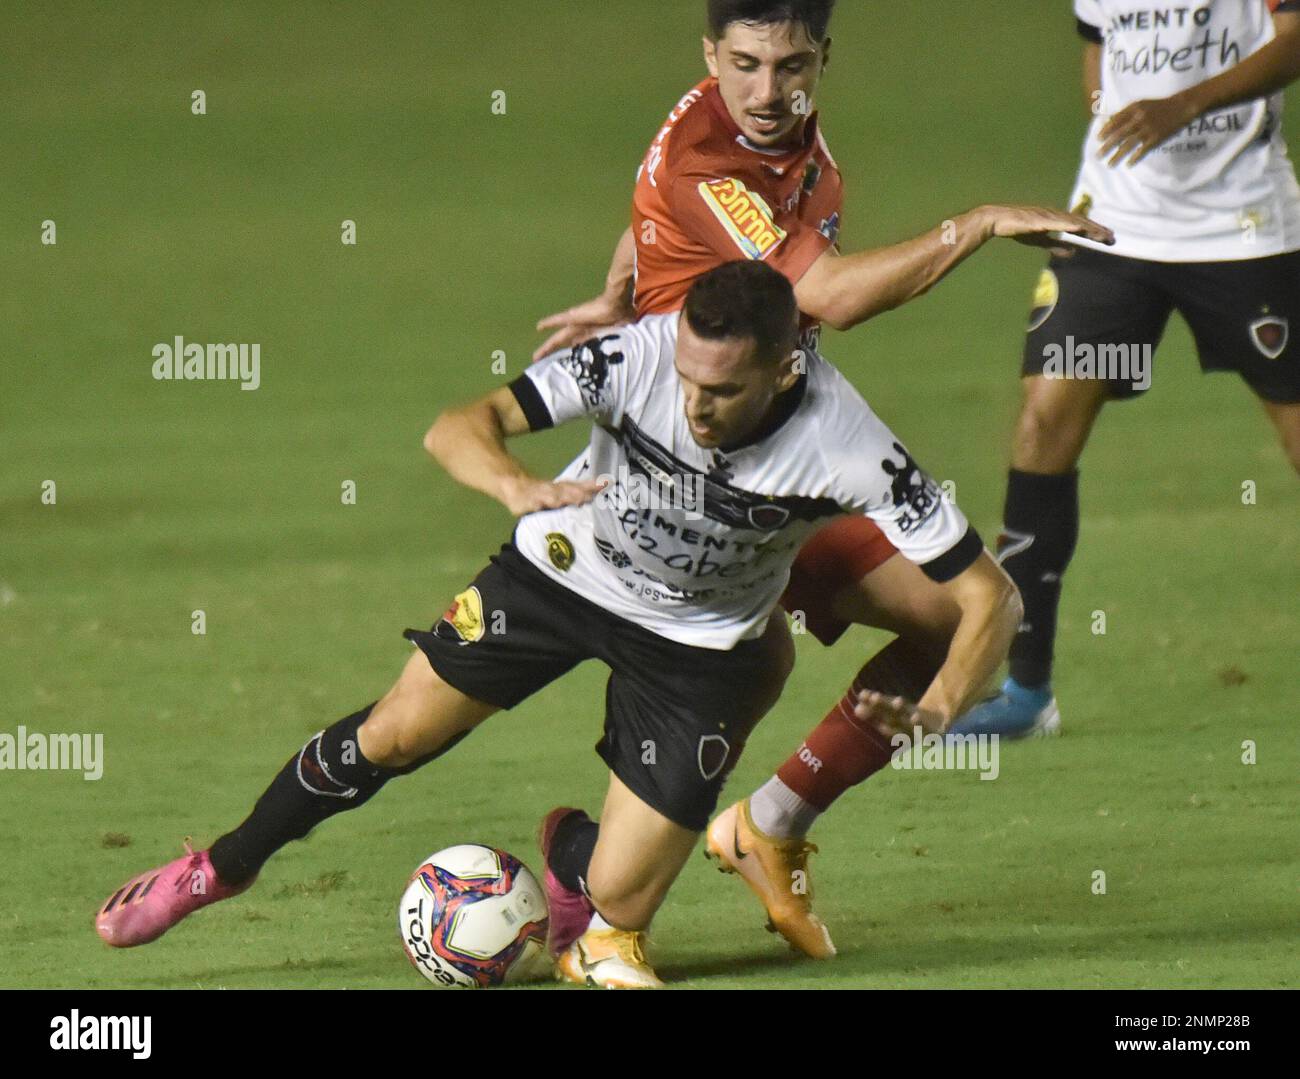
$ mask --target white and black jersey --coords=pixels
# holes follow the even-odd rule
[[[785,586],[800,545],[820,526],[842,514],[867,514],[902,552],[936,580],[947,580],[971,565],[983,547],[964,517],[840,373],[820,355],[808,354],[805,374],[777,402],[783,412],[758,441],[724,450],[702,448],[692,439],[684,412],[684,392],[674,364],[678,313],[650,317],[542,360],[510,385],[534,431],[585,416],[594,420],[589,448],[560,477],[566,479],[607,479],[608,487],[588,505],[529,513],[519,521],[514,540],[521,553],[549,577],[611,612],[671,640],[698,647],[725,649],[760,635]]]
[[[1080,33],[1104,46],[1099,109],[1090,126],[1071,203],[1114,230],[1116,244],[1106,248],[1076,237],[1073,242],[1125,256],[1163,262],[1208,262],[1267,257],[1300,249],[1300,192],[1281,129],[1282,92],[1201,115],[1133,166],[1126,161],[1113,168],[1098,155],[1100,130],[1110,117],[1138,100],[1165,98],[1214,77],[1244,61],[1274,39],[1273,10],[1300,10],[1298,0],[1203,0],[1187,5],[1149,3],[1144,0],[1073,0]]]

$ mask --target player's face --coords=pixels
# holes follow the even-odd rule
[[[694,335],[683,315],[679,323],[675,364],[684,392],[684,413],[692,439],[700,446],[709,449],[739,444],[757,431],[767,417],[778,394],[791,387],[797,379],[792,356],[778,364],[757,358],[755,343],[748,339],[707,340]]]
[[[815,92],[828,53],[829,39],[820,46],[810,39],[803,24],[789,21],[769,24],[729,23],[722,38],[716,44],[706,37],[704,43],[706,63],[711,74],[719,80],[719,90],[732,119],[751,143],[772,148],[800,138],[805,120],[812,110]]]

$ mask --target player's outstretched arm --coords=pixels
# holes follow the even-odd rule
[[[593,482],[546,481],[530,475],[521,462],[506,450],[506,439],[528,433],[530,428],[522,407],[509,387],[503,387],[471,404],[447,410],[438,416],[424,437],[424,448],[454,479],[499,501],[514,515],[588,502],[601,490],[601,484]]]
[[[1271,42],[1240,63],[1219,75],[1166,98],[1137,101],[1112,116],[1098,133],[1101,143],[1097,153],[1113,167],[1127,159],[1131,167],[1179,130],[1205,113],[1268,95],[1283,89],[1300,78],[1300,12],[1281,12],[1273,16],[1278,35]]]
[[[632,293],[635,261],[635,239],[631,226],[622,235],[615,250],[607,276],[605,288],[600,296],[538,321],[537,331],[553,331],[533,355],[533,361],[538,360],[552,352],[570,347],[596,334],[599,330],[626,323],[634,317]]]
[[[841,256],[829,249],[817,259],[794,286],[801,312],[842,331],[901,305],[925,293],[993,237],[1006,237],[1037,246],[1064,247],[1053,233],[1079,235],[1101,243],[1113,243],[1113,234],[1105,227],[1080,216],[1042,207],[986,205],[973,209],[916,238],[890,246]]]
[[[1024,612],[1017,587],[985,550],[975,562],[943,586],[961,609],[961,618],[946,659],[924,696],[916,703],[867,691],[860,695],[856,713],[888,733],[911,733],[914,725],[941,734],[972,703],[1007,654]]]

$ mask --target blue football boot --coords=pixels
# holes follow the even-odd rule
[[[1058,735],[1060,727],[1060,712],[1050,687],[1026,688],[1011,678],[1007,678],[999,694],[974,706],[957,720],[948,730],[948,734],[996,734],[1005,739]]]

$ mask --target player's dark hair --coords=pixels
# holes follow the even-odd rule
[[[756,342],[756,356],[762,362],[774,363],[793,354],[798,336],[798,310],[792,285],[785,276],[760,261],[738,260],[722,264],[697,278],[686,296],[684,316],[695,335],[708,340],[751,339]]]
[[[741,22],[765,25],[781,22],[795,22],[803,25],[811,41],[820,45],[826,38],[835,0],[708,0],[708,24],[711,38],[716,41],[723,37],[731,22]]]

